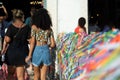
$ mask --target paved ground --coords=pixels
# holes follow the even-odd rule
[[[34,74],[29,73],[30,77],[30,79],[28,80],[33,80],[33,78]],[[52,78],[47,78],[47,80],[56,80],[60,80],[58,79],[54,79],[56,78],[53,79],[53,76]]]

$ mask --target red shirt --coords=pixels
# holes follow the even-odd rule
[[[84,29],[83,29],[79,26],[77,26],[74,31],[74,32],[78,34],[82,32],[85,32]]]

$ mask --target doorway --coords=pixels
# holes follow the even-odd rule
[[[98,24],[102,30],[103,28],[103,26],[110,22],[112,22],[116,27],[120,29],[120,21],[119,23],[120,19],[120,8],[119,3],[120,5],[120,0],[88,0],[88,12],[89,20],[93,19],[91,18],[95,18],[98,20]]]

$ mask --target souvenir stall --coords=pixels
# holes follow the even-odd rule
[[[57,38],[57,61],[59,69],[58,67],[58,73],[60,76],[60,80],[116,80],[120,79],[120,59],[120,31],[118,30],[112,30],[107,32],[93,33],[84,37],[82,41],[80,46],[78,47],[75,46],[79,43],[78,40],[81,37],[78,37],[78,35],[74,33],[60,33]]]

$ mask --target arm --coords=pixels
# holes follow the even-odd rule
[[[7,48],[9,43],[11,40],[11,34],[12,36],[11,32],[12,34],[11,25],[7,30],[6,34],[5,35],[3,43],[2,54],[5,53],[6,53]]]
[[[51,48],[55,47],[55,41],[54,37],[51,37],[50,40],[50,46]]]
[[[11,39],[9,38],[11,37],[5,36],[3,44],[3,48],[1,54],[2,54],[6,53],[7,47],[8,49],[8,44],[10,41]]]
[[[32,54],[34,49],[35,43],[35,31],[34,26],[32,26],[31,35],[31,39],[29,40],[30,46],[29,53],[25,61],[27,62],[32,58]]]
[[[51,48],[55,47],[56,43],[55,45],[55,41],[52,29],[51,30],[50,41],[50,46]]]
[[[31,37],[30,42],[30,47],[28,57],[31,58],[32,56],[33,51],[35,44],[35,37]]]
[[[8,13],[4,5],[2,5],[2,7],[5,13],[6,14],[5,19],[8,17]]]

